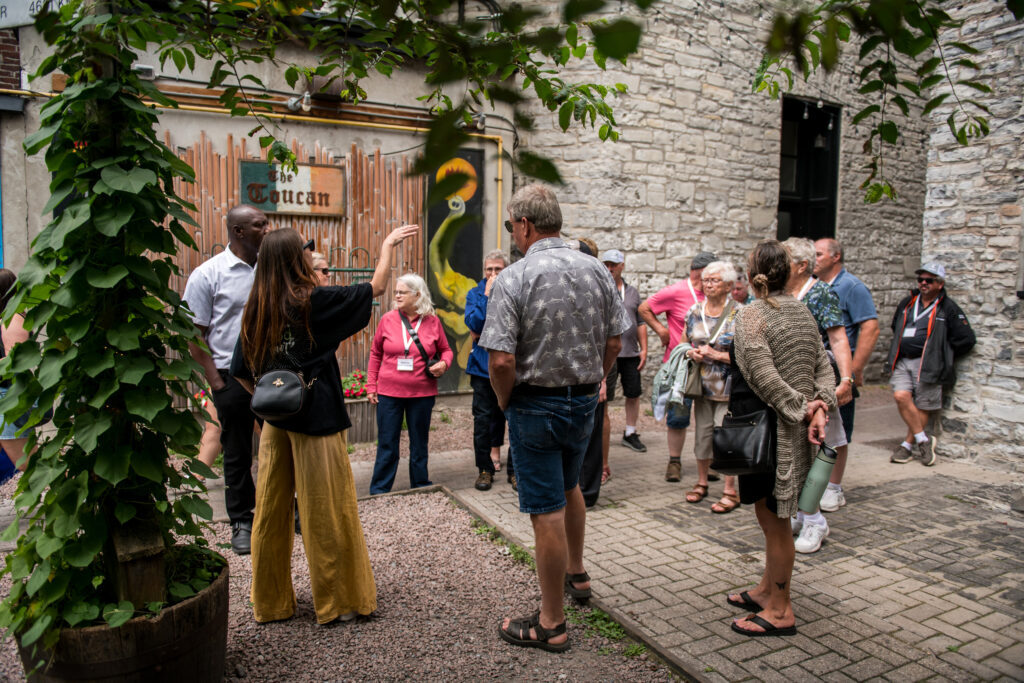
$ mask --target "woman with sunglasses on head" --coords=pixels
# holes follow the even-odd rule
[[[384,238],[379,261],[370,282],[347,286],[323,287],[304,253],[302,238],[293,229],[282,229],[266,234],[259,251],[259,265],[243,315],[241,332],[231,365],[231,373],[251,389],[252,382],[268,370],[282,368],[300,371],[309,388],[302,410],[291,418],[265,422],[260,441],[255,516],[252,534],[252,599],[255,619],[260,623],[288,619],[294,614],[296,599],[292,584],[290,564],[293,540],[293,502],[296,498],[303,523],[303,541],[309,566],[314,606],[319,624],[370,614],[376,607],[376,588],[358,513],[354,481],[348,458],[344,431],[352,426],[345,409],[336,349],[342,340],[360,331],[369,323],[373,299],[385,291],[390,275],[393,247],[421,231],[418,225],[405,225]]]
[[[369,402],[377,406],[378,440],[376,460],[370,485],[370,494],[389,493],[393,486],[399,462],[400,435],[405,421],[409,435],[409,476],[411,489],[432,485],[428,473],[428,443],[431,412],[438,392],[437,380],[452,365],[453,355],[439,317],[435,315],[429,291],[423,278],[413,273],[408,273],[397,279],[394,291],[394,309],[383,315],[375,333],[371,348],[366,389]]]
[[[775,418],[775,470],[766,474],[738,475],[741,501],[752,505],[766,541],[765,570],[757,587],[726,597],[729,604],[753,612],[732,622],[732,630],[748,637],[796,635],[790,592],[795,553],[790,518],[796,514],[799,496],[814,456],[812,446],[821,444],[824,437],[827,411],[836,406],[834,375],[823,347],[815,319],[805,305],[784,291],[790,274],[790,253],[776,240],[764,240],[755,247],[749,259],[748,272],[756,300],[738,313],[732,353],[734,364],[729,410],[734,416],[747,415],[769,407]]]

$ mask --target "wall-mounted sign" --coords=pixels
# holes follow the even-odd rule
[[[256,207],[267,213],[329,215],[345,215],[345,176],[343,166],[299,164],[295,171],[283,169],[279,164],[272,164],[259,160],[239,160],[240,197],[243,203]]]
[[[44,5],[44,0],[2,0],[0,4],[0,29],[34,25],[35,17]],[[51,9],[54,10],[68,3],[71,0],[51,0]]]

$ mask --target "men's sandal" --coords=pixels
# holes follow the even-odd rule
[[[727,514],[740,506],[740,500],[738,495],[734,494],[723,494],[723,497],[712,505],[711,511],[716,514]]]
[[[552,629],[546,629],[539,624],[540,611],[536,611],[531,617],[511,620],[508,627],[504,628],[499,624],[499,634],[502,639],[511,644],[522,647],[535,647],[551,652],[563,652],[569,649],[570,645],[568,639],[564,642],[556,644],[548,642],[550,638],[558,636],[566,633],[566,622],[564,621]],[[535,632],[537,638],[532,640],[529,636],[531,627]]]
[[[708,485],[698,483],[694,485],[692,489],[687,493],[685,498],[688,503],[695,504],[703,500],[708,494]]]
[[[793,636],[797,634],[797,630],[795,626],[783,627],[778,627],[759,616],[754,614],[747,617],[746,620],[759,626],[765,630],[761,631],[753,631],[741,628],[737,624],[738,620],[732,622],[731,626],[732,630],[743,635],[751,637],[780,636]]]
[[[564,585],[566,593],[582,604],[586,603],[592,596],[592,591],[590,587],[583,589],[575,587],[573,584],[587,582],[591,580],[587,572],[576,574],[572,574],[566,573]]]
[[[727,596],[727,603],[733,606],[745,609],[752,612],[758,612],[762,611],[762,606],[752,599],[747,591],[744,591],[740,593],[739,592],[740,600],[735,600]]]

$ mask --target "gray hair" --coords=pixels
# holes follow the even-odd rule
[[[816,264],[816,255],[813,241],[806,238],[792,237],[784,241],[783,245],[790,254],[791,261],[795,264],[802,262],[807,262],[809,274],[814,271]]]
[[[712,275],[717,275],[722,279],[723,283],[731,283],[735,282],[737,275],[735,267],[730,262],[718,260],[711,263],[704,267],[702,277],[708,277]]]
[[[823,241],[825,242],[830,255],[839,258],[840,262],[844,262],[844,256],[841,244],[835,238],[821,238],[817,241]]]
[[[508,258],[504,251],[500,249],[495,249],[486,254],[483,260],[485,264],[488,261],[495,261],[499,260],[502,261],[504,266],[508,266]]]
[[[419,294],[419,298],[416,307],[416,313],[422,316],[433,315],[435,311],[433,305],[429,290],[423,278],[417,274],[413,273],[407,273],[399,277],[397,281],[405,285],[413,292]],[[394,307],[397,308],[397,301]]]
[[[553,191],[539,184],[530,184],[516,191],[507,206],[508,213],[515,219],[527,218],[533,223],[539,233],[546,234],[558,233],[562,226],[562,216],[558,202]]]

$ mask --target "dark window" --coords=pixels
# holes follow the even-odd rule
[[[780,175],[777,237],[781,240],[791,237],[804,237],[812,239],[835,236],[840,120],[839,107],[788,97],[783,100],[780,164]]]

